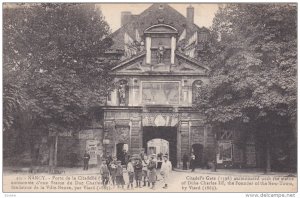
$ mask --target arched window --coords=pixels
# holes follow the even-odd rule
[[[192,98],[193,103],[194,103],[200,93],[199,94],[199,90],[203,84],[203,81],[199,80],[195,80],[192,85],[192,92],[193,100]]]

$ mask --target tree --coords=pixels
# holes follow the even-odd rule
[[[295,138],[290,131],[295,131],[296,121],[296,108],[297,104],[296,100],[297,90],[296,82],[297,42],[297,9],[295,5],[285,4],[230,4],[220,8],[213,22],[213,34],[215,38],[215,51],[213,52],[216,58],[212,62],[209,84],[205,85],[198,90],[197,107],[203,113],[207,116],[207,122],[217,126],[223,127],[225,126],[245,128],[254,133],[256,137],[265,142],[266,147],[267,169],[270,170],[270,146],[276,142],[274,137],[283,137],[288,142]]]
[[[4,102],[4,119],[5,129],[9,129],[18,114],[30,117],[30,123],[24,124],[29,128],[28,133],[35,131],[43,131],[44,135],[56,136],[65,131],[77,131],[89,121],[93,109],[103,103],[111,80],[107,74],[111,62],[102,55],[104,51],[112,42],[105,37],[110,33],[110,29],[99,9],[92,4],[43,3],[41,4],[8,4],[4,6]],[[12,86],[15,91],[8,91]],[[14,105],[22,106],[23,110]]]

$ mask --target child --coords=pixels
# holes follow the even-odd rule
[[[146,155],[144,155],[143,158],[142,162],[143,166],[142,171],[142,175],[144,183],[143,186],[146,186],[146,181],[148,181],[148,186],[150,186],[150,184],[148,180],[148,176],[147,171],[148,173],[147,166],[149,162],[149,161]]]
[[[150,158],[150,160],[147,167],[149,171],[148,175],[148,179],[149,183],[153,184],[152,185],[151,189],[155,189],[156,175],[156,163],[154,159],[155,155],[152,155]]]
[[[131,185],[131,189],[133,189],[133,184],[134,172],[133,163],[133,159],[130,159],[127,165],[127,169],[129,181],[127,188],[128,190]]]
[[[123,168],[121,164],[121,161],[117,161],[116,176],[116,182],[118,189],[121,184],[122,188],[123,189],[125,182],[123,176]]]
[[[134,171],[136,183],[136,188],[140,187],[141,188],[142,172],[143,165],[142,164],[142,160],[139,158],[137,158],[135,163],[134,166]]]
[[[163,157],[164,160],[163,160],[160,172],[162,176],[164,185],[163,189],[164,188],[166,189],[168,186],[168,180],[169,176],[172,171],[172,165],[170,161],[169,162],[168,157],[169,156],[165,155]]]
[[[102,180],[102,184],[104,188],[105,190],[106,188],[106,187],[109,181],[109,170],[106,164],[106,160],[103,160],[101,165],[100,168],[100,172]]]
[[[111,180],[113,184],[114,187],[115,185],[116,178],[117,166],[116,157],[113,157],[113,160],[110,162],[109,167],[111,178]]]

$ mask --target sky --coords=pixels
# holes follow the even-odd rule
[[[130,11],[135,15],[139,14],[152,5],[150,4],[138,4],[128,3],[126,4],[99,4],[97,5],[101,8],[103,15],[104,15],[106,20],[110,26],[113,32],[119,28],[120,28],[121,16],[121,12],[124,11]],[[200,27],[204,26],[205,27],[209,28],[212,24],[213,19],[216,12],[220,4],[208,4],[200,3],[202,4],[168,4],[172,7],[179,11],[184,16],[186,16],[186,8],[190,5],[194,6],[194,22]]]

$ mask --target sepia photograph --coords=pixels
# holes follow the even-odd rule
[[[298,190],[297,159],[297,45],[298,3],[214,3],[194,2],[190,3],[130,2],[126,3],[80,2],[75,3],[59,2],[21,3],[2,2],[2,97],[3,101],[2,134],[2,193],[94,192],[128,192],[135,193],[174,192],[197,193],[249,193],[249,197],[269,197],[274,193],[281,193],[282,197],[295,197]]]

